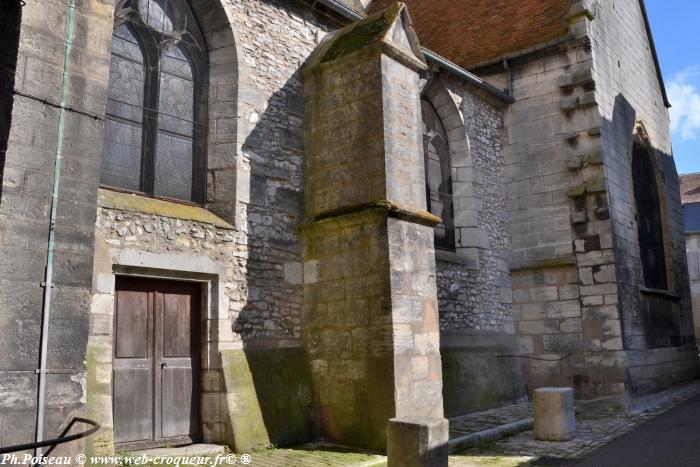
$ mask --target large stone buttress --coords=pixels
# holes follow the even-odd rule
[[[302,227],[304,272],[303,335],[312,370],[316,412],[320,433],[326,440],[384,451],[389,418],[411,416],[443,418],[442,385],[433,230],[439,219],[426,211],[419,74],[427,68],[405,7],[398,3],[384,11],[327,36],[307,62],[303,72],[305,90],[305,222]]]

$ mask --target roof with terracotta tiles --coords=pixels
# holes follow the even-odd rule
[[[683,204],[700,203],[700,173],[694,173],[696,174],[682,175],[680,178],[681,198]]]
[[[522,50],[548,42],[566,35],[570,28],[566,20],[571,4],[571,0],[402,0],[408,7],[416,30],[422,45],[438,53],[458,65],[467,68]],[[397,0],[374,0],[370,5],[370,12],[384,8]]]

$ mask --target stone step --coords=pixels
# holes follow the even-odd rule
[[[181,459],[181,462],[173,462],[172,464],[189,465],[194,464],[183,460],[186,458],[215,458],[218,456],[224,456],[230,452],[226,446],[213,444],[198,443],[190,445],[177,447],[169,447],[123,452],[117,454],[131,459],[140,458],[147,458],[146,462],[140,465],[148,466],[153,465],[151,461],[157,458],[162,459],[164,458]],[[161,464],[167,467],[171,463]],[[132,461],[131,464],[136,464]]]

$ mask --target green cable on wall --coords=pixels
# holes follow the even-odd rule
[[[70,0],[67,22],[66,42],[59,109],[59,113],[51,203],[49,233],[47,252],[47,260],[43,285],[44,289],[42,312],[42,322],[40,358],[37,410],[37,420],[35,438],[36,443],[44,440],[44,427],[46,388],[48,337],[51,306],[51,292],[53,285],[53,266],[55,243],[55,227],[57,215],[58,196],[60,185],[63,146],[64,140],[66,112],[66,100],[68,92],[75,23],[76,0]],[[34,455],[39,455],[38,448]]]

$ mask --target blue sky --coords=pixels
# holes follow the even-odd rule
[[[679,174],[700,172],[700,22],[700,0],[645,0],[657,50],[672,108],[670,109],[674,154]]]

